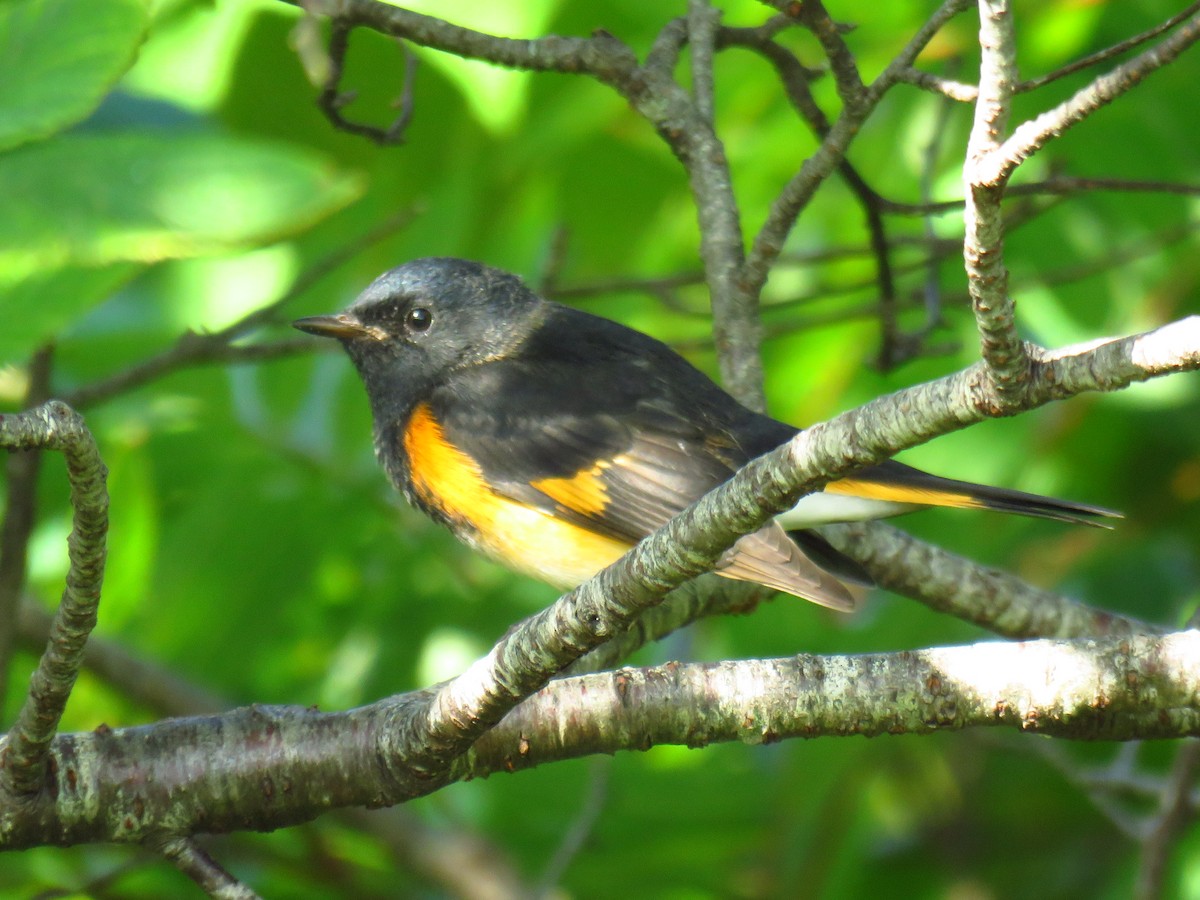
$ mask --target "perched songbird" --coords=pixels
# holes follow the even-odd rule
[[[457,258],[428,258],[411,262],[379,276],[344,313],[298,319],[297,329],[340,340],[363,378],[373,414],[375,451],[393,484],[415,504],[466,542],[510,566],[562,588],[572,587],[599,571],[749,461],[793,437],[798,429],[747,409],[662,342],[617,323],[542,299],[511,274]],[[1118,515],[1099,507],[941,478],[889,460],[828,484],[756,533],[743,537],[717,562],[717,574],[774,588],[835,609],[852,609],[855,600],[836,575],[852,581],[861,570],[808,528],[823,523],[883,517],[930,506],[981,508],[1071,522]]]

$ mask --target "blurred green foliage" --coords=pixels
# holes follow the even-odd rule
[[[607,89],[575,77],[505,72],[422,49],[407,144],[385,149],[330,128],[288,43],[299,14],[278,2],[7,0],[0,11],[0,405],[19,407],[31,354],[54,341],[53,392],[65,395],[169,347],[182,332],[219,329],[280,296],[299,275],[403,208],[420,210],[414,222],[318,280],[285,313],[337,311],[375,274],[405,259],[431,254],[473,257],[566,287],[698,271],[698,233],[684,173],[652,130]],[[259,702],[347,707],[450,676],[555,593],[475,557],[394,497],[372,459],[366,401],[347,361],[321,346],[313,354],[261,363],[184,369],[84,410],[111,468],[112,548],[98,632],[238,703]],[[1111,746],[1059,746],[1052,764],[1044,739],[991,733],[627,753],[611,761],[596,825],[563,876],[562,890],[577,897],[1125,897],[1135,874],[1138,848],[1091,804],[1071,775],[1114,758]],[[1113,505],[1129,515],[1114,534],[951,511],[908,520],[919,535],[1100,605],[1164,623],[1181,623],[1200,598],[1200,381],[1189,376],[982,425],[910,452],[906,460],[945,474]],[[763,301],[774,336],[764,348],[772,412],[799,425],[972,362],[977,352],[957,258],[936,265],[945,321],[929,337],[939,350],[886,373],[873,366],[880,338],[861,207],[835,179],[802,216]],[[1021,323],[1030,338],[1054,345],[1147,328],[1198,310],[1194,200],[1171,194],[1092,193],[1035,205],[1006,243]],[[986,638],[972,627],[879,592],[852,618],[781,598],[750,617],[704,623],[638,655],[643,661],[890,650]],[[1200,162],[1194,51],[1030,160],[1018,181],[1063,174],[1196,182]],[[453,787],[410,807],[428,824],[483,831],[534,883],[584,808],[598,768],[587,760]],[[332,819],[274,835],[221,838],[216,855],[266,896],[437,896],[442,889],[398,869],[380,847]],[[743,50],[717,58],[718,118],[749,230],[816,143],[787,107],[767,65]],[[852,148],[851,161],[879,193],[914,203],[926,175],[938,200],[957,197],[970,108],[951,109],[939,134],[940,99],[903,85],[891,93]],[[167,865],[127,848],[43,849],[4,859],[0,892],[156,897],[190,890]],[[502,35],[613,33],[644,54],[663,22],[685,4],[506,2],[425,4],[425,10]],[[1022,75],[1033,77],[1173,14],[1171,3],[1015,3]],[[670,309],[642,291],[608,292],[572,301],[679,343],[712,372],[703,289],[686,287]],[[831,3],[866,77],[883,70],[932,4]],[[402,84],[403,58],[394,41],[356,31],[345,86],[359,93],[347,114],[384,124]],[[69,509],[60,461],[48,459],[39,488],[40,518],[31,548],[31,585],[49,606],[62,588]],[[156,719],[86,673],[67,711],[71,730]],[[978,62],[970,16],[942,32],[921,60],[927,69],[970,79]],[[904,327],[921,328],[928,271],[919,247],[897,248]],[[960,216],[888,218],[889,238],[958,237]],[[1173,860],[1173,890],[1200,897],[1200,836],[1189,834]],[[1019,99],[1018,112],[1029,116],[1084,85],[1086,72]],[[768,10],[748,1],[725,4],[728,24],[758,24]],[[16,708],[33,656],[18,656],[6,709]],[[822,60],[811,37],[783,37],[813,66]],[[813,85],[818,101],[836,110],[831,78]],[[291,337],[282,323],[247,337],[252,342]],[[860,251],[820,264],[803,258],[847,247]],[[1144,768],[1157,773],[1169,755],[1143,750]]]

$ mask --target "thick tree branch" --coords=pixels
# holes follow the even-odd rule
[[[703,664],[670,663],[649,669],[625,669],[557,681],[512,713],[453,766],[457,778],[521,769],[580,755],[682,743],[692,747],[733,740],[756,744],[800,737],[926,733],[978,726],[1000,726],[1082,740],[1127,740],[1138,736],[1179,737],[1200,729],[1200,631],[1120,639],[981,644],[885,654],[732,661]]]
[[[814,656],[621,670],[554,681],[476,743],[469,753],[430,777],[394,781],[378,754],[384,731],[403,707],[423,704],[424,691],[335,715],[297,708],[252,707],[209,718],[168,720],[152,726],[64,735],[55,740],[51,786],[0,817],[0,849],[103,840],[161,845],[176,835],[283,827],[341,806],[392,804],[426,794],[454,780],[531,767],[556,760],[671,743],[693,746],[736,740],[757,744],[789,737],[915,733],[980,726],[1015,728],[1084,741],[1200,735],[1200,632],[1186,631],[1162,636],[988,644],[859,656]]]
[[[1162,627],[1100,610],[1032,585],[1007,572],[991,569],[915,538],[881,521],[828,526],[821,531],[834,546],[863,565],[880,586],[917,600],[932,609],[971,622],[1001,636],[1012,638],[1048,637],[1069,638],[1162,632]]]
[[[107,473],[92,435],[79,415],[61,402],[52,401],[24,414],[0,416],[0,448],[8,450],[51,449],[63,452],[66,460],[75,520],[68,541],[69,566],[66,583],[47,646],[31,679],[30,690],[0,755],[0,797],[33,794],[45,785],[48,750],[81,665],[84,645],[95,624],[103,577],[108,516]]]
[[[437,827],[404,808],[384,810],[346,809],[341,818],[386,845],[400,865],[465,900],[503,900],[529,897],[532,889],[521,881],[515,866],[493,843],[466,827]],[[118,643],[93,635],[84,650],[84,667],[129,698],[161,716],[203,716],[232,708],[230,703],[173,672],[136,655]],[[50,614],[29,600],[21,604],[19,623],[20,640],[34,647],[45,646],[52,620]]]

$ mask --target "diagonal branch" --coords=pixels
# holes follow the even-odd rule
[[[919,53],[945,24],[969,5],[969,0],[945,0],[885,70],[864,90],[856,103],[843,108],[815,153],[808,158],[772,203],[767,216],[754,239],[744,268],[743,287],[749,294],[759,294],[797,218],[819,187],[843,160],[851,142],[858,134],[863,123],[886,93],[900,81]]]
[[[47,646],[31,679],[30,691],[10,732],[11,738],[0,761],[0,793],[32,794],[42,787],[46,779],[47,753],[81,665],[84,645],[95,624],[103,577],[108,516],[107,473],[93,437],[80,416],[62,402],[52,401],[27,413],[0,416],[0,448],[8,450],[49,449],[61,451],[66,459],[75,522],[68,538],[69,568],[65,587]]]
[[[1007,572],[991,569],[915,538],[881,521],[826,526],[821,532],[839,550],[862,564],[879,586],[914,599],[935,610],[970,622],[1007,638],[1051,637],[1064,638],[1162,632],[1162,627],[1100,610],[1032,585]]]
[[[1055,138],[1142,82],[1146,77],[1174,60],[1200,38],[1200,13],[1191,17],[1179,30],[1158,44],[1096,79],[1056,107],[1019,126],[979,170],[977,177],[982,184],[1000,185],[1008,179],[1016,167]]]
[[[1076,72],[1105,62],[1155,38],[1172,29],[1200,11],[1200,2],[1193,2],[1188,7],[1156,26],[1101,50],[1090,54],[1043,76],[1021,82],[1017,87],[1017,92],[1030,92]]]
[[[658,605],[669,590],[711,568],[727,547],[829,480],[874,463],[898,451],[987,418],[1011,414],[1013,409],[1001,400],[982,363],[955,374],[881,398],[800,433],[793,440],[745,466],[733,479],[711,492],[612,565],[506,635],[489,654],[435,693],[418,723],[397,721],[397,741],[383,753],[398,778],[429,778],[468,747],[530,693],[541,688],[554,675],[628,627],[644,611]],[[1200,319],[1198,315],[1150,332],[1075,350],[1038,354],[1023,403],[1029,408],[1086,391],[1112,391],[1157,375],[1200,368]]]

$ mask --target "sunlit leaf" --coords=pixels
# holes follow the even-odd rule
[[[0,130],[0,150],[28,141],[45,137],[88,116],[133,61],[146,32],[147,18],[144,0],[108,0],[84,4],[74,0],[13,0],[0,4]]]
[[[131,274],[130,264],[147,264],[256,246],[294,235],[355,198],[362,188],[355,177],[339,172],[312,153],[295,148],[214,135],[140,132],[107,134],[77,134],[20,148],[0,159],[0,195],[7,198],[4,217],[0,217],[0,318],[16,324],[0,338],[0,356],[50,336],[73,316],[90,306]]]

